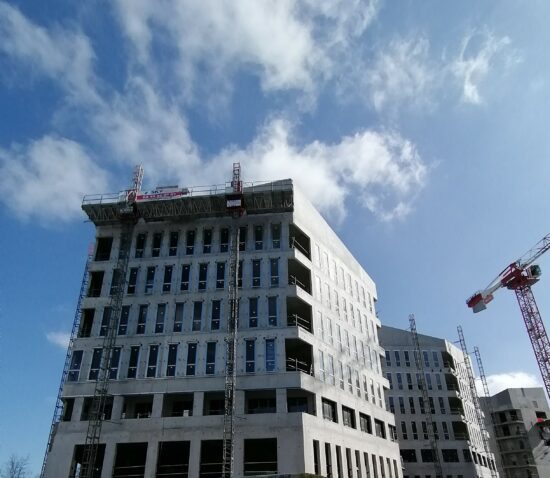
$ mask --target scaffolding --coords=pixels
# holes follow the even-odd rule
[[[419,386],[421,389],[425,408],[430,446],[432,451],[435,474],[435,478],[443,478],[443,473],[436,436],[435,437],[434,423],[433,418],[429,404],[429,397],[426,385],[425,376],[425,372],[421,357],[421,349],[416,327],[416,322],[414,314],[410,314],[409,317],[410,330],[412,335],[414,350],[414,355],[416,367],[418,372],[418,376],[420,381]]]
[[[487,459],[492,461],[493,463],[489,463],[489,467],[492,477],[498,477],[494,465],[494,460],[491,459],[491,453],[488,438],[488,433],[485,424],[485,419],[482,412],[479,399],[477,392],[474,374],[466,344],[463,332],[462,327],[458,325],[457,329],[460,343],[464,358],[464,363],[468,380],[468,384],[475,414],[476,420],[480,429],[483,446]]]
[[[237,365],[236,360],[239,298],[238,293],[239,260],[240,240],[240,230],[238,219],[244,212],[244,207],[242,193],[242,182],[240,176],[240,166],[237,162],[233,164],[232,194],[226,196],[226,208],[232,213],[235,223],[231,234],[230,255],[230,276],[228,293],[230,306],[227,326],[226,351],[224,410],[222,456],[222,478],[232,478],[234,465],[235,406],[236,374]]]
[[[89,281],[89,267],[93,258],[93,246],[90,246],[85,266],[76,308],[75,315],[71,332],[64,365],[57,396],[56,404],[54,409],[54,413],[50,429],[46,450],[43,461],[40,476],[42,478],[44,477],[45,469],[48,456],[51,450],[58,426],[62,418],[64,406],[62,398],[63,390],[70,366],[74,342],[79,330],[81,318],[82,303],[84,299]]]

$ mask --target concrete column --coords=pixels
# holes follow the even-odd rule
[[[107,443],[106,446],[105,452],[102,469],[101,478],[111,478],[113,471],[115,459],[116,451],[116,443]]]
[[[241,416],[245,414],[245,392],[242,390],[236,390],[235,393],[235,401],[236,399],[235,408],[235,413],[237,416]]]
[[[158,451],[158,441],[152,441],[148,442],[146,462],[145,469],[145,477],[154,477],[156,473],[156,467]]]
[[[286,414],[287,412],[287,408],[286,389],[276,389],[276,413]]]
[[[189,465],[189,469],[188,473],[189,477],[198,477],[200,468],[200,447],[201,443],[200,439],[192,439],[190,442],[190,452]]]
[[[164,393],[155,393],[153,399],[152,413],[151,416],[153,418],[160,418],[162,415],[162,410]]]
[[[113,397],[112,420],[117,420],[121,419],[124,402],[124,397],[121,395],[115,395]]]
[[[80,421],[81,416],[83,407],[84,399],[84,397],[76,397],[74,403],[73,410],[72,414],[71,421]]]
[[[204,398],[204,392],[200,391],[196,392],[194,392],[193,403],[193,416],[202,416],[203,414]],[[190,476],[196,476],[190,473]],[[191,442],[191,448],[192,446],[192,442]]]
[[[244,476],[244,440],[241,438],[236,438],[234,445],[234,476]]]

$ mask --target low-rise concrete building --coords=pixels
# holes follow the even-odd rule
[[[498,466],[503,478],[543,478],[550,477],[550,446],[549,436],[544,436],[541,426],[547,426],[546,422],[550,417],[550,412],[544,388],[509,388],[498,393],[489,398],[482,398],[481,402],[486,414],[492,413],[494,431],[491,435],[494,449],[498,451]]]
[[[486,478],[497,476],[494,455],[486,451],[480,427],[478,423],[471,392],[463,353],[458,347],[444,339],[418,334],[422,362],[429,399],[425,404],[421,387],[421,374],[416,366],[414,341],[410,331],[386,326],[382,326],[379,337],[380,343],[385,350],[383,369],[390,386],[387,397],[388,407],[395,415],[396,425],[405,478],[435,478],[436,474],[433,451],[430,445],[427,414],[431,415],[444,478]]]
[[[234,438],[235,477],[269,474],[313,473],[329,477],[403,478],[393,415],[386,407],[383,394],[389,385],[381,370],[382,349],[377,338],[381,324],[375,313],[376,285],[313,206],[288,180],[260,185],[245,185],[244,196],[247,214],[236,220],[225,211],[225,188],[187,189],[184,196],[136,203],[139,219],[133,231],[124,297],[110,368],[109,399],[102,427],[95,477],[221,477],[228,300],[229,245],[232,228],[240,227],[239,312],[237,353],[236,430]],[[104,338],[111,311],[109,307],[121,231],[115,208],[118,195],[86,199],[83,208],[96,227],[96,247],[89,268],[89,282],[82,305],[62,397],[64,408],[60,421],[56,423],[45,470],[45,478],[76,477],[79,473],[88,425],[88,412],[96,382]]]

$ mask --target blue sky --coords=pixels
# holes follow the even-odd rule
[[[145,188],[167,183],[185,186],[220,183],[228,177],[232,161],[241,161],[245,181],[294,177],[378,284],[378,308],[383,324],[406,328],[408,313],[415,312],[420,332],[456,340],[456,326],[462,323],[470,348],[479,345],[492,386],[530,385],[541,381],[514,295],[502,290],[486,312],[475,316],[465,307],[465,299],[548,233],[548,188],[550,172],[548,19],[550,3],[541,1],[521,2],[353,1],[167,1],[119,0],[111,2],[0,1],[0,212],[3,273],[0,278],[0,410],[0,464],[12,453],[29,454],[33,471],[40,468],[64,357],[64,339],[71,326],[88,243],[95,234],[79,208],[83,194],[117,191],[127,186],[134,163],[145,165]],[[535,292],[543,316],[550,314],[550,280],[543,277]],[[544,272],[550,257],[539,260]]]

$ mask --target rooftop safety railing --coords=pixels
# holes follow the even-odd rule
[[[211,196],[227,194],[232,192],[231,182],[227,182],[222,184],[176,188],[171,187],[166,191],[166,196],[163,198],[163,187],[159,187],[151,191],[141,191],[142,194],[156,196],[144,200],[152,200],[175,199],[190,197],[205,196]],[[270,192],[288,190],[292,184],[292,180],[286,178],[285,180],[269,181],[243,182],[243,194],[251,193]],[[92,205],[111,204],[125,201],[129,190],[124,190],[117,193],[112,193],[85,195],[81,205]],[[168,196],[173,193],[181,193],[177,195]]]

